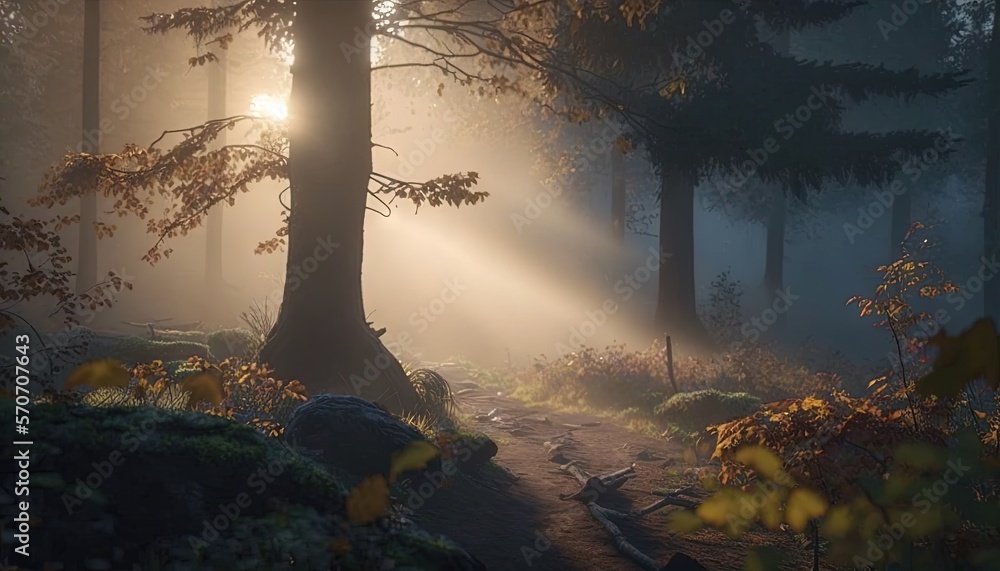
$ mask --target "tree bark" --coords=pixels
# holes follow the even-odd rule
[[[783,275],[786,229],[787,207],[786,192],[782,187],[776,187],[773,193],[773,201],[767,222],[765,272],[764,284],[769,294],[774,294],[775,290],[781,290],[783,286]]]
[[[623,252],[625,243],[626,209],[626,190],[624,166],[624,154],[616,145],[612,145],[610,152],[611,198],[612,240],[619,253]]]
[[[82,149],[93,154],[99,153],[100,133],[100,0],[85,0],[84,11],[84,50],[82,100]],[[76,289],[78,293],[82,293],[97,283],[97,238],[95,226],[97,219],[97,195],[95,186],[94,191],[83,195],[80,200],[80,219],[77,264]]]
[[[366,323],[362,297],[363,228],[369,179],[371,172],[371,62],[369,45],[355,46],[355,31],[370,29],[372,14],[371,0],[299,0],[294,25],[295,57],[290,108],[290,207],[287,273],[280,313],[260,357],[274,368],[276,377],[299,380],[314,394],[320,392],[348,393],[374,400],[396,414],[412,411],[418,399],[402,368]]]
[[[679,340],[691,351],[698,351],[710,348],[711,342],[707,331],[697,315],[695,277],[694,240],[694,192],[698,176],[672,168],[665,160],[660,167],[661,184],[659,245],[661,257],[659,271],[657,305],[653,324],[657,330]]]
[[[989,65],[989,82],[987,163],[986,168],[983,214],[984,224],[984,256],[987,262],[995,258],[1000,259],[1000,98],[1000,42],[1000,31],[997,26],[1000,21],[1000,2],[994,2],[994,22],[990,46]],[[1000,323],[1000,276],[995,276],[984,284],[984,314],[993,318],[996,323]]]
[[[766,228],[765,270],[764,275],[764,284],[767,295],[767,299],[771,299],[784,289],[783,274],[785,254],[785,248],[787,221],[787,193],[783,187],[779,186],[773,190],[773,201]],[[775,323],[771,327],[772,331],[779,331],[786,323],[785,313],[778,313]]]
[[[222,236],[224,203],[220,203],[208,211],[206,219],[206,266],[205,270],[206,282],[210,290],[218,290],[223,284],[222,259]],[[226,50],[220,49],[215,51],[220,61],[208,64],[207,101],[207,112],[209,121],[223,119],[226,115],[227,79],[227,59]],[[226,142],[226,131],[222,131],[217,140],[217,148],[225,147]],[[214,0],[213,5],[217,7],[221,4],[218,0]]]
[[[784,186],[780,185],[774,189],[772,205],[766,225],[765,265],[764,272],[764,285],[767,295],[767,299],[771,299],[784,288],[784,266],[787,219],[787,190]],[[790,31],[785,31],[777,34],[773,41],[773,46],[779,54],[787,56],[791,54],[791,45]],[[783,313],[777,315],[777,320],[771,329],[780,329],[785,322]]]

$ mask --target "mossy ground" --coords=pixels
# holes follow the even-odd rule
[[[451,543],[389,522],[361,527],[348,525],[343,516],[345,488],[319,464],[251,428],[214,416],[150,408],[99,408],[44,403],[31,408],[31,500],[33,562],[104,560],[117,569],[137,564],[150,569],[279,569],[296,560],[295,569],[377,569],[391,558],[398,569],[475,569],[471,559]],[[0,497],[0,519],[9,525],[16,511],[12,497]],[[1,400],[0,415],[13,416],[13,401]],[[5,446],[2,454],[11,458],[15,451]]]

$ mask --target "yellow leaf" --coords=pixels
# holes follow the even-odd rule
[[[440,451],[433,445],[428,442],[419,440],[412,442],[404,449],[393,454],[390,473],[390,483],[394,483],[399,475],[406,472],[425,468],[428,462],[440,454]]]
[[[113,359],[100,359],[84,363],[75,368],[69,376],[64,386],[67,391],[82,386],[89,386],[93,388],[112,387],[127,388],[131,379],[129,372],[124,367],[120,361]]]
[[[779,528],[782,521],[782,515],[781,508],[787,494],[787,490],[783,488],[779,490],[766,491],[762,485],[760,493],[766,494],[765,499],[758,511],[758,516],[762,523],[769,529],[775,530]]]
[[[722,531],[731,538],[738,538],[755,521],[756,511],[748,494],[733,488],[723,488],[711,496],[696,508],[695,513],[704,523]]]
[[[349,494],[346,501],[346,515],[349,523],[364,525],[375,521],[389,508],[389,491],[387,482],[382,475],[373,475],[362,480]]]
[[[825,499],[815,492],[802,488],[795,488],[790,494],[786,506],[786,521],[795,531],[800,533],[805,530],[810,520],[820,517],[825,513],[828,505]]]
[[[775,480],[782,470],[782,462],[775,454],[765,447],[759,446],[746,446],[737,450],[734,457],[735,461],[745,464],[751,468],[762,477],[771,480]]]
[[[823,522],[820,528],[821,534],[828,539],[834,539],[848,535],[854,527],[854,522],[851,516],[851,511],[850,506],[844,505],[838,505],[830,508],[825,515]]]
[[[669,515],[667,525],[668,529],[676,533],[683,534],[689,533],[700,530],[704,527],[704,523],[694,512],[687,510],[674,511]]]
[[[190,408],[202,401],[208,402],[214,405],[218,405],[223,399],[223,384],[221,379],[217,376],[208,372],[201,372],[186,378],[182,381],[180,385],[182,389],[190,393]]]

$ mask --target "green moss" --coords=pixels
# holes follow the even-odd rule
[[[761,399],[747,393],[726,393],[712,389],[676,394],[655,408],[655,414],[664,420],[675,425],[684,430],[699,432],[711,425],[726,422],[752,414],[761,406]]]
[[[160,360],[166,362],[184,360],[196,356],[211,360],[212,355],[207,344],[187,341],[160,341],[137,337],[124,337],[120,338],[106,338],[92,345],[87,359],[108,358],[120,359],[126,366],[133,366],[138,363],[148,363],[155,360]]]
[[[224,329],[213,332],[207,336],[207,344],[211,352],[216,359],[221,361],[233,357],[246,358],[254,344],[254,338],[253,334],[246,330],[237,328],[231,329]]]
[[[477,569],[473,566],[439,566],[438,561],[461,561],[464,553],[454,545],[427,540],[418,530],[391,531],[379,525],[357,528],[344,525],[345,488],[319,464],[255,430],[223,418],[197,413],[142,407],[99,408],[58,404],[37,404],[32,409],[32,505],[44,527],[35,530],[36,537],[45,537],[39,555],[51,561],[76,562],[92,558],[109,559],[113,551],[126,553],[121,569],[137,564],[146,568],[220,570],[276,568],[294,559],[298,568],[359,570],[386,567],[385,558],[395,554],[415,563],[395,569]],[[233,506],[242,493],[250,501],[198,549],[192,549],[192,541],[215,533],[205,525],[224,513],[220,506]],[[328,548],[333,537],[347,539],[352,551],[336,557]],[[0,415],[13,416],[13,400],[1,399]],[[0,444],[0,453],[9,458],[16,454],[9,444]],[[0,526],[9,525],[8,516],[0,510]]]

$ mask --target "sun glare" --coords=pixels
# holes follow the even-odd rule
[[[266,94],[259,94],[252,97],[250,108],[250,113],[254,116],[277,122],[283,122],[287,120],[288,116],[288,110],[286,101],[281,98]]]

